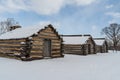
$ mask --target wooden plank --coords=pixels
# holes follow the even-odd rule
[[[43,45],[43,42],[35,41],[37,42],[33,42],[33,45]]]
[[[66,51],[83,51],[85,49],[63,49]]]
[[[0,40],[0,42],[25,42],[27,40],[23,39],[18,40],[20,39],[16,40]]]
[[[37,58],[43,58],[43,56],[41,55],[31,55],[29,56],[33,59],[37,59],[35,58],[39,59]]]
[[[21,44],[21,42],[0,42],[0,44]]]
[[[84,50],[64,50],[67,52],[82,52]]]
[[[52,44],[52,46],[61,46],[61,44]]]
[[[31,51],[37,51],[42,52],[44,50],[40,49],[31,49]]]
[[[83,49],[64,49],[62,50],[69,51],[83,51]]]
[[[34,40],[33,43],[43,43],[45,41],[41,40],[43,41],[39,40]]]
[[[0,49],[15,49],[20,50],[20,48],[18,47],[2,47],[4,48],[0,47]]]
[[[66,52],[75,52],[73,53],[77,52],[76,53],[80,52],[84,52],[82,51],[63,51]]]
[[[45,43],[41,42],[33,42],[32,46],[33,45],[43,45]]]
[[[38,48],[43,49],[43,46],[39,45],[34,46],[36,45],[32,46],[33,50],[34,48]]]
[[[37,53],[34,52],[29,55],[42,55],[44,53],[39,53],[35,52]]]
[[[0,46],[0,48],[19,48],[24,47],[26,46]]]
[[[17,54],[18,53],[19,55],[20,51],[0,51],[0,53],[11,54]]]
[[[38,41],[42,42],[43,41],[38,35],[37,37],[33,37],[32,40],[34,41]]]
[[[52,48],[57,47],[61,47],[61,45],[51,45]]]
[[[64,44],[64,46],[83,46],[79,44],[77,44],[73,45],[75,44]]]
[[[52,34],[57,34],[52,31],[48,31],[48,32],[43,31],[39,33],[39,36],[42,32],[43,35],[43,33]]]
[[[31,52],[30,55],[38,54],[39,55],[43,55],[43,53],[39,52]]]
[[[62,51],[52,51],[51,53],[53,54],[54,53],[60,53]]]
[[[27,45],[8,45],[0,44],[0,48],[7,47],[25,47]]]
[[[44,49],[42,48],[33,48],[30,50],[34,51],[38,50],[36,51],[42,51]]]
[[[0,49],[0,51],[8,51],[19,52],[22,50],[18,49]]]
[[[43,51],[33,50],[31,50],[31,53],[43,53]]]
[[[52,53],[52,55],[55,55],[60,54],[62,53]]]
[[[55,49],[59,50],[62,48],[58,47],[55,47],[53,48],[52,46],[52,50],[57,50]]]
[[[52,49],[52,51],[60,51],[60,49]]]
[[[83,50],[83,48],[64,48],[64,50]]]
[[[62,46],[65,48],[81,48],[83,46]]]
[[[70,48],[62,48],[65,50],[82,50],[84,49],[80,49],[76,48],[78,49],[74,48],[76,49]]]
[[[50,33],[52,34],[45,32],[41,32],[40,35],[51,36],[55,37],[58,36],[54,33]]]
[[[83,52],[63,52],[66,54],[83,54]]]
[[[48,39],[60,39],[58,37],[54,37],[41,35],[38,37]]]
[[[82,47],[64,47],[64,49],[82,49]]]
[[[43,47],[43,45],[36,44],[32,44],[33,47]]]
[[[41,37],[46,37],[50,38],[51,36],[54,40],[54,38],[58,38],[58,36],[54,35],[49,35],[51,34],[47,35],[39,35],[39,37],[43,36]]]
[[[59,42],[52,42],[52,44],[60,44],[61,46],[61,43]]]

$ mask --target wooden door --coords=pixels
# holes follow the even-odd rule
[[[47,39],[45,39],[44,42],[44,57],[51,57],[51,40]]]

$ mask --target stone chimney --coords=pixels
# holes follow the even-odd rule
[[[20,25],[14,25],[16,26],[11,26],[10,29],[10,31],[14,30],[18,28],[22,28],[21,27]]]

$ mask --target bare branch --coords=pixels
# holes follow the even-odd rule
[[[102,33],[106,35],[109,40],[112,41],[114,48],[115,50],[120,41],[120,25],[116,24],[118,23],[113,23],[112,25],[111,23],[109,27],[105,27],[102,31]]]
[[[18,21],[17,23],[13,18],[9,18],[5,21],[1,21],[0,24],[0,35],[6,32],[10,31],[10,27],[13,26],[18,25]]]

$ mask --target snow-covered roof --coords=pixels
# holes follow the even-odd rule
[[[38,31],[45,27],[45,25],[42,25],[38,27],[32,27],[22,28],[18,28],[16,29],[5,33],[0,36],[0,39],[14,39],[25,38],[30,36],[34,34],[37,34]]]
[[[98,39],[94,40],[97,46],[98,45],[103,45],[105,41],[104,39],[99,40],[101,39]]]
[[[63,35],[63,38],[64,44],[85,44],[86,42],[90,37],[91,36],[73,36],[67,37],[69,36],[65,37],[67,36],[64,37]]]

